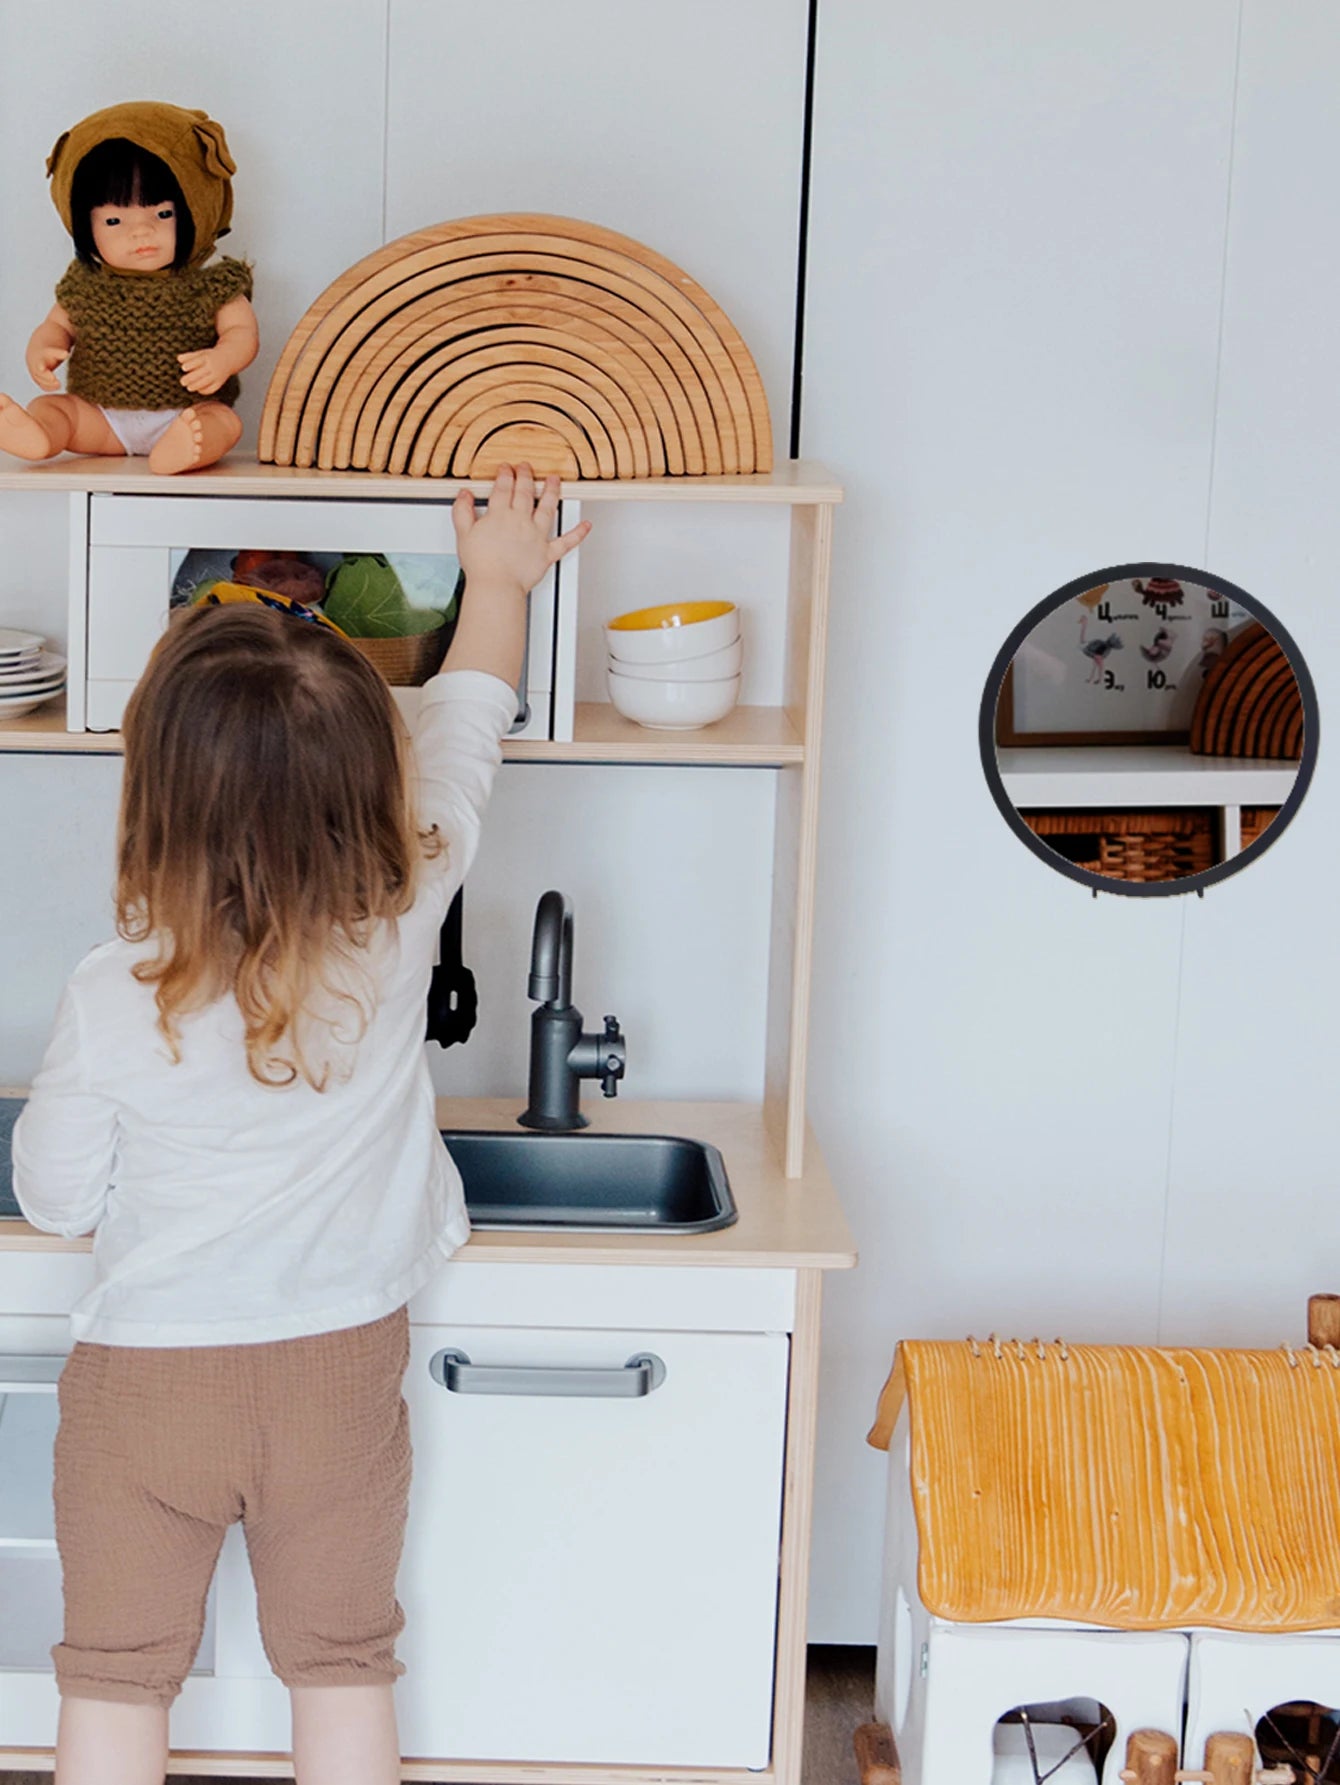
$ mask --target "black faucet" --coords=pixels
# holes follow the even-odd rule
[[[613,1097],[626,1067],[625,1039],[614,1016],[604,1017],[604,1034],[582,1033],[582,1015],[571,1003],[573,921],[569,900],[557,890],[543,893],[535,917],[528,995],[540,1005],[532,1015],[529,1075],[529,1105],[517,1122],[531,1129],[566,1131],[589,1125],[579,1108],[580,1080],[601,1078],[604,1096]]]

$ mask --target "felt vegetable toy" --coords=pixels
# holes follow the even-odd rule
[[[314,564],[294,554],[257,555],[260,559],[245,570],[234,567],[234,580],[240,583],[286,595],[306,605],[323,602],[326,581],[321,570]]]
[[[390,638],[418,636],[439,630],[454,612],[457,598],[454,593],[446,610],[411,606],[397,573],[384,554],[345,554],[342,561],[328,576],[324,611],[349,637]]]
[[[248,575],[256,570],[261,564],[270,563],[276,560],[300,560],[302,554],[291,550],[267,549],[247,549],[236,552],[233,562],[233,569],[238,580],[245,581]]]
[[[230,228],[234,165],[221,127],[203,112],[150,101],[105,107],[61,135],[47,161],[53,202],[73,239],[76,256],[56,287],[56,303],[28,341],[26,365],[33,382],[44,392],[26,408],[0,392],[0,450],[29,461],[49,459],[66,450],[82,454],[147,456],[151,471],[172,475],[216,462],[238,441],[243,428],[233,409],[238,393],[237,374],[257,357],[258,345],[250,266],[233,258],[209,261],[217,239]],[[67,361],[66,389],[62,392],[55,370]]]

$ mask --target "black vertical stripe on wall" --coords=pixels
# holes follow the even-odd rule
[[[809,0],[804,101],[797,267],[797,277],[789,456],[794,459],[800,457],[800,443],[808,235],[816,53],[818,18],[818,0]]]

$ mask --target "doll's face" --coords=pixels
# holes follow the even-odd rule
[[[176,250],[176,222],[174,204],[167,202],[156,205],[94,206],[90,218],[94,245],[102,263],[115,270],[159,270],[172,265]]]

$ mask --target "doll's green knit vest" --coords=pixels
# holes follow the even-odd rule
[[[243,262],[225,258],[206,266],[153,274],[122,274],[73,261],[56,288],[56,298],[73,323],[77,336],[67,366],[66,391],[104,408],[157,410],[186,407],[205,400],[234,404],[241,388],[234,375],[216,392],[203,397],[189,391],[181,384],[182,370],[176,355],[211,348],[217,341],[217,313],[229,300],[252,293],[251,269]]]

